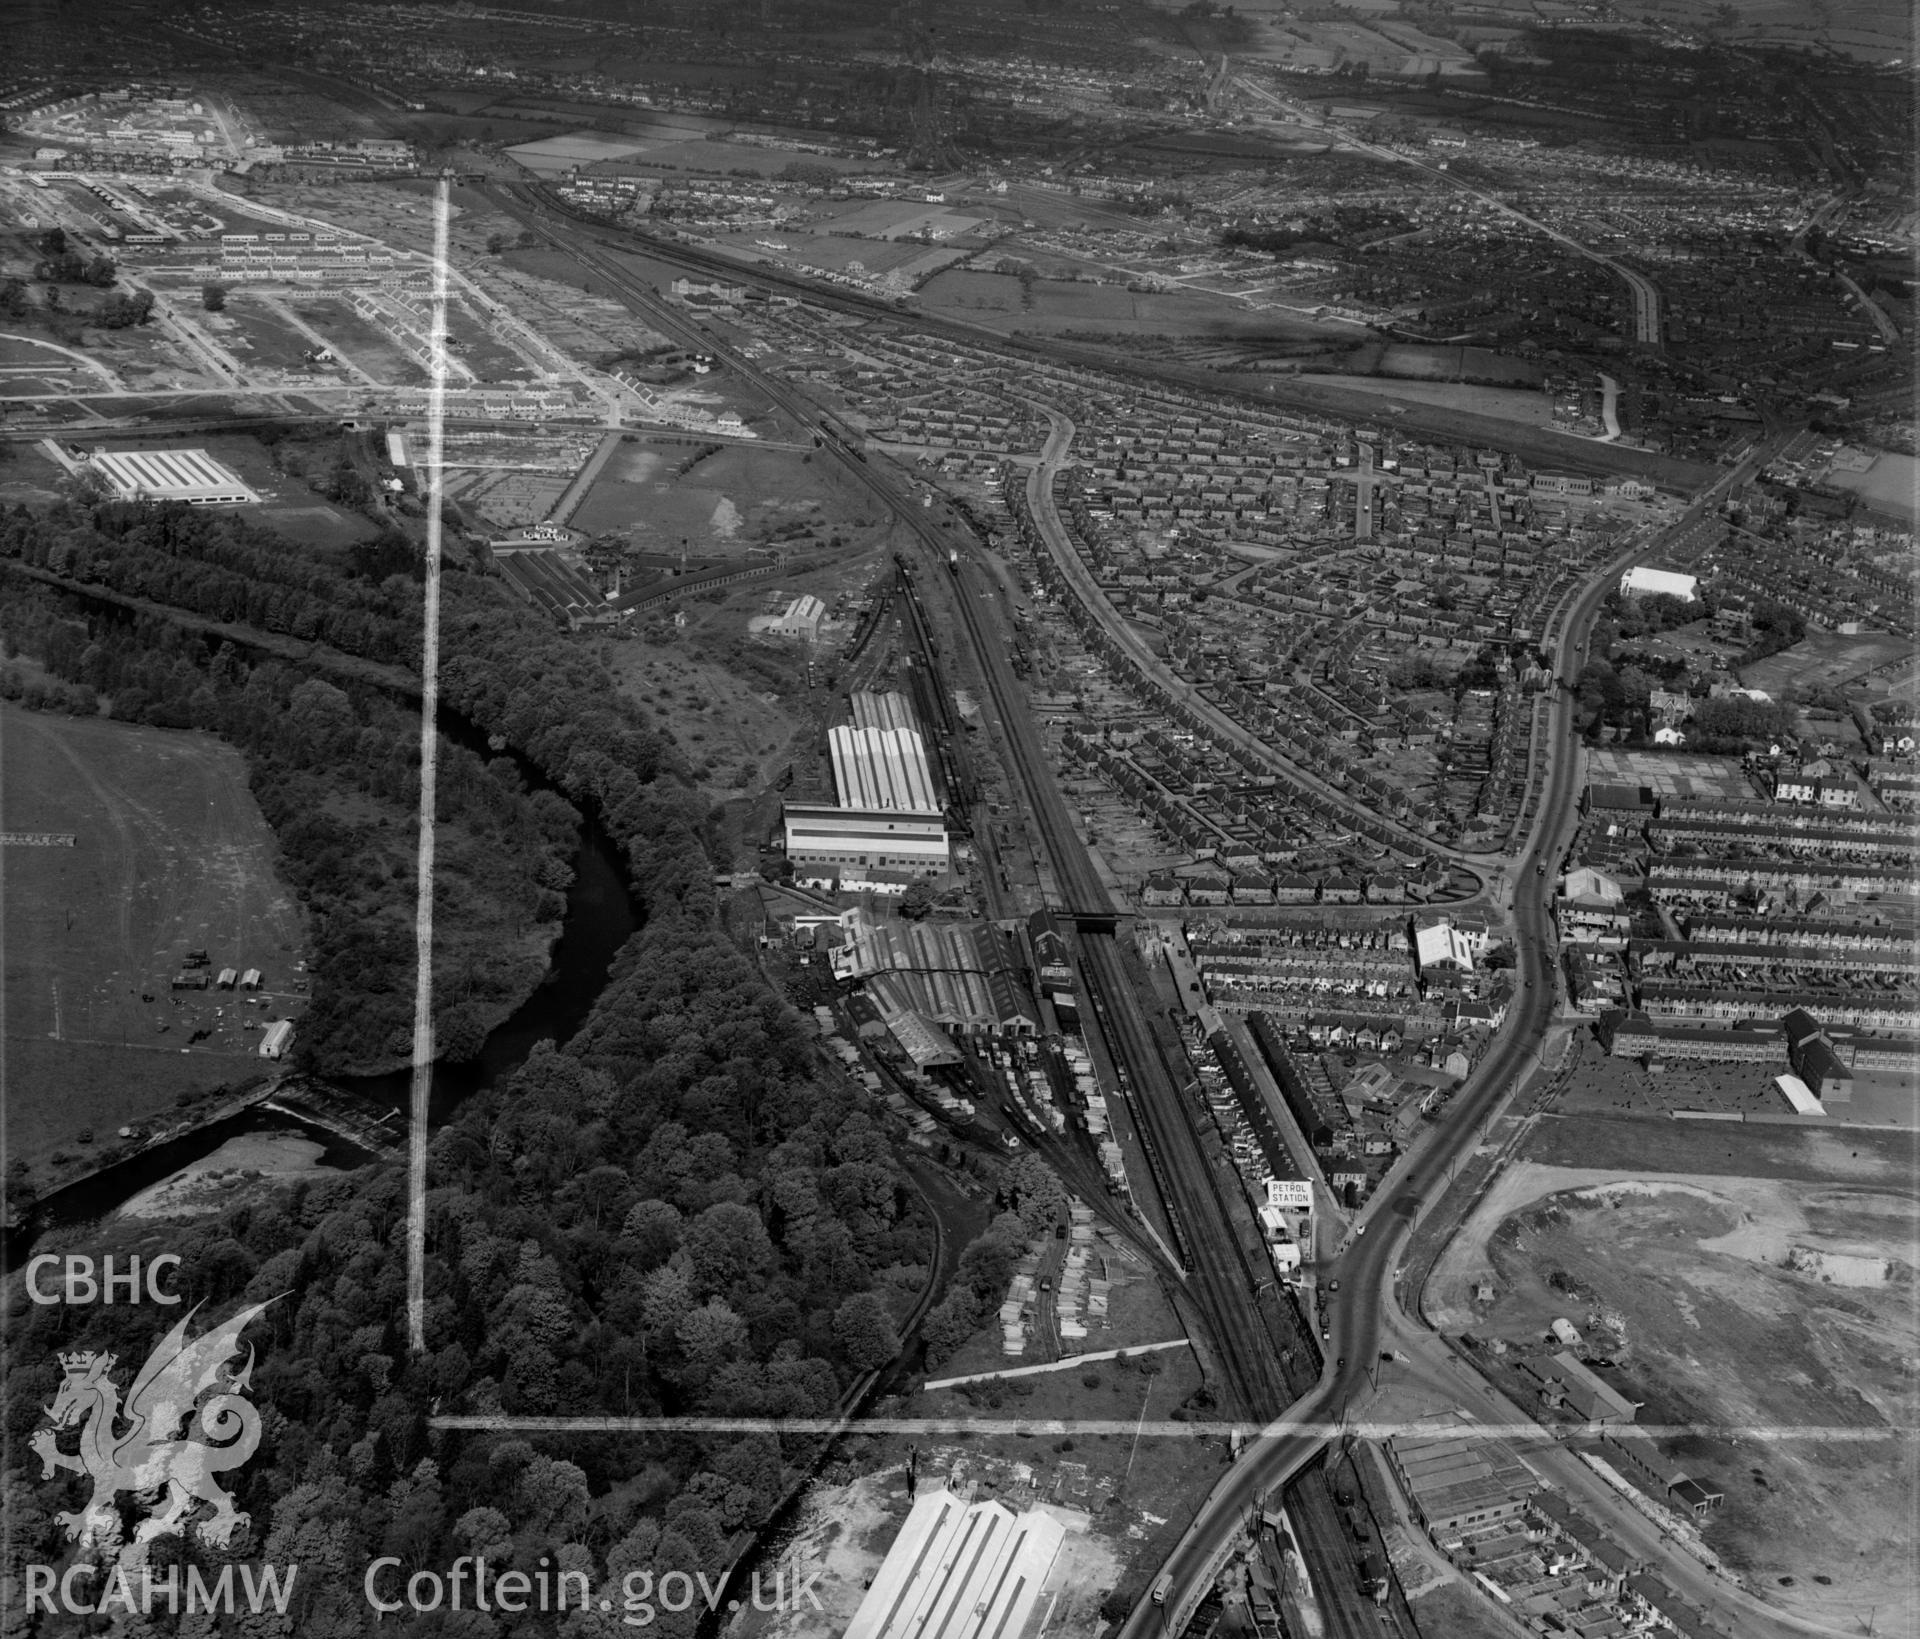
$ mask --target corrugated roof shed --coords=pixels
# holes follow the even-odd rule
[[[848,1628],[844,1639],[973,1639],[977,1636],[1014,1636],[1025,1631],[1066,1532],[1055,1517],[1037,1510],[1018,1514],[998,1502],[967,1503],[941,1488],[919,1497]]]
[[[830,730],[829,740],[836,787],[842,807],[933,813],[940,812],[921,736],[915,731],[903,729],[859,728],[843,725]]]

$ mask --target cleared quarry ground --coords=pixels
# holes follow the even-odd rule
[[[1920,1610],[1913,1585],[1916,1379],[1920,1363],[1914,1280],[1920,1201],[1905,1136],[1719,1131],[1708,1141],[1666,1123],[1587,1120],[1548,1123],[1529,1153],[1615,1161],[1637,1134],[1639,1156],[1627,1164],[1578,1167],[1523,1160],[1504,1173],[1439,1263],[1426,1304],[1436,1325],[1539,1352],[1552,1319],[1564,1316],[1584,1333],[1587,1352],[1615,1360],[1612,1381],[1641,1406],[1640,1424],[1694,1425],[1700,1431],[1660,1440],[1654,1465],[1717,1481],[1727,1500],[1706,1526],[1705,1542],[1769,1600],[1841,1627],[1874,1617],[1879,1634],[1913,1633]],[[1474,1284],[1492,1280],[1492,1303],[1473,1301]],[[1502,1386],[1525,1399],[1518,1376]]]

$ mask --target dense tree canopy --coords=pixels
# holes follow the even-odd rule
[[[431,1413],[819,1416],[898,1347],[899,1304],[925,1274],[925,1212],[853,1083],[823,1069],[798,1016],[719,929],[701,804],[673,748],[612,686],[597,660],[489,586],[454,574],[445,589],[443,687],[448,704],[532,762],[618,842],[645,913],[586,1023],[565,1048],[539,1045],[514,1075],[468,1098],[430,1143],[425,1354],[406,1347],[404,1172],[390,1164],[325,1175],[164,1231],[203,1322],[244,1301],[277,1300],[256,1325],[253,1389],[267,1432],[235,1493],[253,1525],[229,1555],[302,1565],[287,1618],[162,1618],[137,1630],[355,1636],[367,1630],[360,1579],[371,1558],[390,1553],[411,1571],[483,1552],[496,1571],[549,1564],[582,1570],[616,1613],[386,1617],[381,1631],[473,1635],[614,1633],[625,1572],[719,1567],[730,1535],[767,1517],[808,1448],[791,1438],[558,1437],[430,1431]],[[379,832],[341,807],[404,810],[414,786],[407,711],[366,687],[186,632],[157,616],[102,611],[0,566],[0,640],[46,665],[71,710],[99,701],[127,720],[212,730],[240,747],[291,876],[314,916],[319,949],[312,1034],[341,1045],[375,1004],[362,976],[400,958],[377,915],[364,920],[334,884],[381,860],[386,897],[411,899]],[[223,619],[296,618],[339,651],[405,662],[417,646],[417,585],[404,573],[370,581],[348,557],[292,553],[252,527],[167,507],[0,515],[0,553]],[[34,1308],[6,1336],[7,1503],[13,1563],[62,1564],[71,1550],[51,1516],[81,1501],[81,1481],[42,1482],[25,1445],[57,1387],[56,1351],[84,1344],[139,1361],[154,1344],[150,1310]],[[566,800],[526,790],[512,762],[448,749],[441,764],[443,823],[513,862],[489,884],[529,916],[552,910],[576,816]],[[966,1254],[959,1286],[972,1313],[1004,1276],[1019,1223],[1010,1216]],[[128,1221],[88,1243],[123,1250],[153,1231]],[[446,908],[454,925],[474,914],[466,880]],[[658,1632],[690,1633],[692,1615],[658,1611]],[[186,1555],[211,1562],[223,1552],[190,1541]]]

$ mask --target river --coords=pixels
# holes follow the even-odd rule
[[[591,815],[584,822],[560,934],[546,978],[518,1009],[488,1035],[478,1056],[468,1061],[435,1065],[430,1120],[438,1128],[466,1097],[512,1074],[540,1040],[567,1041],[587,1018],[605,985],[612,959],[640,923],[615,845]],[[404,1069],[373,1076],[331,1078],[331,1085],[370,1101],[405,1111],[410,1105],[411,1072]]]
[[[641,921],[616,846],[593,815],[583,820],[561,927],[545,980],[522,1005],[488,1035],[477,1058],[457,1064],[437,1064],[434,1073],[431,1124],[441,1126],[466,1097],[512,1074],[543,1038],[565,1043],[584,1022],[605,985],[612,959]],[[348,1168],[365,1163],[366,1153],[328,1132],[264,1110],[230,1117],[108,1167],[44,1198],[36,1207],[26,1232],[0,1236],[0,1270],[16,1269],[30,1253],[35,1239],[50,1228],[73,1228],[106,1217],[131,1198],[246,1133],[296,1131],[324,1145],[323,1165]],[[410,1072],[401,1070],[384,1075],[333,1078],[331,1085],[371,1102],[405,1111],[410,1103]],[[475,726],[443,710],[439,726],[446,737],[484,756],[502,755]],[[511,751],[529,786],[553,788],[538,768]]]

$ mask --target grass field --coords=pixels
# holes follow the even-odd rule
[[[157,1045],[93,1045],[9,1035],[4,1044],[4,1077],[10,1090],[4,1122],[7,1157],[36,1164],[60,1153],[79,1159],[102,1145],[123,1125],[148,1123],[171,1112],[179,1096],[247,1081],[275,1067],[252,1053],[214,1053]],[[97,1136],[92,1147],[77,1144],[76,1135],[91,1128]],[[177,1031],[156,1041],[173,1042]]]
[[[806,521],[822,542],[838,532],[846,540],[860,520],[855,499],[843,493],[831,467],[806,461],[803,452],[730,444],[676,477],[676,469],[695,451],[683,442],[652,446],[642,442],[623,446],[610,459],[570,521],[588,533],[619,532],[648,549],[679,551],[683,538],[696,556],[723,556],[744,552],[773,526]]]
[[[291,498],[285,503],[271,503],[259,509],[258,518],[279,534],[298,545],[318,547],[338,547],[373,538],[379,531],[366,516],[327,503],[312,495],[305,502]]]
[[[1371,343],[1358,349],[1351,358],[1354,371],[1415,380],[1446,381],[1466,376],[1536,388],[1542,378],[1541,366],[1488,349],[1468,346],[1427,346]]]
[[[1478,386],[1461,383],[1435,382],[1339,374],[1302,373],[1302,379],[1365,392],[1375,392],[1393,399],[1452,407],[1487,416],[1542,427],[1553,426],[1553,401],[1537,390]]]
[[[1041,279],[1034,282],[1030,302],[1017,277],[965,268],[939,272],[921,286],[916,300],[929,309],[997,328],[1049,333],[1105,333],[1118,342],[1134,337],[1262,338],[1330,333],[1330,329],[1353,330],[1351,325],[1314,326],[1255,309],[1229,296],[1198,289],[1154,292],[1130,290],[1124,285]]]
[[[843,272],[856,262],[870,275],[879,275],[922,258],[928,247],[916,241],[886,241],[828,234],[807,234],[787,231],[778,233],[736,234],[717,239],[715,244],[749,257],[768,256],[783,264],[800,269],[820,269]],[[790,248],[785,251],[770,251],[756,241],[768,237]]]
[[[645,144],[600,133],[586,131],[568,135],[552,136],[519,145],[507,150],[520,164],[538,172],[565,172],[578,165],[627,159],[640,152]]]
[[[238,1079],[258,1069],[257,1036],[242,1024],[297,1011],[293,967],[303,956],[304,929],[299,907],[276,874],[276,844],[254,804],[239,755],[209,736],[37,714],[9,704],[0,709],[0,822],[7,831],[73,833],[74,847],[8,847],[0,857],[7,913],[4,988],[10,1067],[6,1108],[10,1144],[19,1155],[95,1121],[87,1101],[122,1086],[142,1110],[164,1103],[202,1073],[181,1068],[204,1063],[203,1086]],[[211,991],[170,996],[167,983],[191,948],[206,948],[215,966],[260,967],[266,976],[266,1008],[244,1006],[238,994]]]
[[[1789,686],[1824,688],[1839,685],[1912,652],[1911,644],[1901,637],[1883,633],[1850,636],[1829,632],[1812,633],[1790,648],[1741,670],[1741,677],[1746,686],[1763,689],[1778,699]]]
[[[206,315],[197,319],[246,367],[278,373],[313,374],[306,366],[306,355],[315,345],[295,327],[285,322],[265,305],[243,293],[229,298],[225,311],[219,315]],[[322,368],[320,375],[332,373]]]
[[[690,623],[679,631],[664,618],[639,641],[613,645],[608,659],[622,690],[643,705],[688,755],[703,789],[715,800],[750,798],[763,791],[787,764],[818,755],[836,696],[823,687],[805,689],[805,656],[798,647],[744,636],[749,618],[762,610],[774,588],[794,596],[808,591],[831,605],[839,594],[857,589],[874,575],[878,559],[870,553],[841,556],[829,568],[730,586],[723,601],[688,600],[679,605]],[[760,835],[742,836],[741,868],[750,867]]]
[[[327,338],[334,351],[380,382],[396,385],[421,384],[427,379],[425,372],[382,331],[364,319],[342,299],[318,296],[294,298],[291,305],[299,317]]]
[[[485,322],[464,302],[449,303],[448,325],[449,345],[457,357],[483,382],[517,383],[531,381],[536,373],[519,353],[499,341]]]

